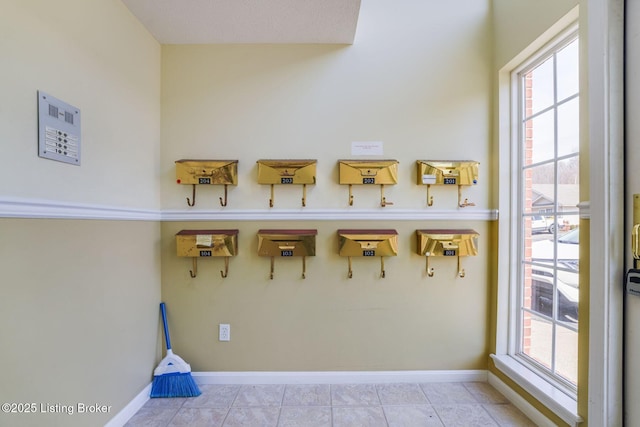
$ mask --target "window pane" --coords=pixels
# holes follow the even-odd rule
[[[531,313],[523,311],[523,353],[527,355],[536,361],[551,370],[551,363],[553,340],[553,326],[552,322]]]
[[[525,122],[525,165],[552,159],[555,155],[554,144],[554,111],[550,110]]]
[[[553,163],[547,163],[522,170],[524,182],[523,189],[523,211],[526,213],[551,213],[555,211],[554,187],[554,182],[555,176]],[[534,224],[534,231],[538,232],[544,230],[539,229],[543,224]]]
[[[578,40],[575,40],[562,50],[558,52],[556,60],[558,85],[557,84],[558,96],[558,102],[579,92],[579,44]]]
[[[575,98],[558,107],[558,156],[563,156],[565,155],[579,152],[579,98]]]
[[[557,373],[574,384],[577,384],[577,376],[578,342],[577,331],[561,326],[556,326],[556,352],[555,356]]]
[[[553,58],[549,58],[529,73],[525,79],[528,82],[526,88],[528,93],[526,95],[528,99],[529,90],[531,94],[531,101],[530,105],[531,109],[526,115],[534,114],[552,105],[554,101],[553,88]]]

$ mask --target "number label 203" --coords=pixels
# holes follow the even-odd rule
[[[281,184],[293,184],[294,179],[291,177],[282,177],[281,180]]]

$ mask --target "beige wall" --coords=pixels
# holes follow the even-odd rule
[[[160,46],[120,2],[69,0],[56,1],[3,1],[0,17],[0,91],[3,101],[0,107],[0,198],[45,199],[55,204],[69,202],[123,208],[158,209],[160,204],[159,169],[160,97]],[[102,415],[14,415],[0,413],[0,425],[101,425],[111,419],[148,384],[159,356],[158,305],[160,298],[160,226],[158,222],[15,219],[0,219],[0,338],[2,349],[0,353],[0,401],[71,405],[79,403],[112,405],[110,413]],[[37,157],[37,90],[44,91],[82,109],[82,165],[78,167]]]
[[[489,151],[490,113],[490,21],[488,1],[465,1],[453,5],[440,2],[403,2],[392,7],[385,0],[363,2],[354,44],[349,46],[307,45],[217,45],[195,46],[170,45],[162,47],[162,150],[161,161],[163,209],[185,209],[190,186],[176,185],[174,161],[184,158],[239,159],[239,186],[230,189],[230,209],[268,209],[269,187],[256,184],[256,160],[263,158],[313,158],[318,160],[317,186],[310,186],[307,207],[346,209],[348,188],[338,185],[337,160],[351,157],[351,141],[384,141],[384,157],[400,160],[399,185],[385,189],[395,208],[423,209],[426,187],[415,185],[415,161],[419,159],[472,159],[486,165]],[[218,197],[222,190],[218,188],[198,188],[199,201],[193,210],[219,210]],[[300,206],[301,190],[277,188],[275,208],[296,208]],[[487,170],[481,169],[481,184],[470,190],[469,197],[482,209],[489,209]],[[356,188],[354,208],[377,208],[379,190]],[[455,207],[455,192],[442,193],[435,206],[442,209]]]
[[[533,42],[563,16],[581,2],[577,0],[493,0],[494,33],[495,41],[495,64],[497,69],[501,68]]]
[[[384,158],[399,159],[399,185],[385,187],[386,197],[396,204],[384,210],[410,209],[416,215],[425,212],[426,188],[415,184],[416,159],[468,159],[481,161],[480,185],[464,191],[481,212],[490,209],[487,175],[490,123],[490,2],[466,1],[455,5],[433,2],[403,2],[390,8],[386,0],[363,2],[355,42],[352,46],[299,45],[162,46],[162,208],[187,210],[185,199],[191,188],[175,184],[174,161],[183,158],[239,159],[239,185],[230,190],[228,210],[247,212],[268,208],[269,187],[256,184],[256,160],[262,158],[318,158],[317,185],[309,187],[306,209],[333,209],[340,213],[379,209],[379,188],[354,188],[355,207],[347,207],[347,188],[338,184],[337,159],[351,158],[351,141],[384,141]],[[189,360],[195,370],[319,370],[482,369],[487,365],[489,251],[486,221],[457,220],[456,191],[434,190],[436,209],[448,209],[453,221],[316,221],[180,222],[163,224],[163,296],[171,311],[176,350]],[[464,261],[468,277],[457,279],[455,259],[436,260],[436,277],[426,278],[424,258],[415,254],[415,229],[431,227],[475,228],[480,234],[480,256]],[[221,260],[200,260],[198,278],[190,279],[191,260],[175,256],[175,232],[190,228],[240,228],[240,254],[232,260],[228,279],[220,279]],[[380,260],[354,259],[354,279],[346,279],[347,259],[337,256],[337,228],[396,228],[400,235],[400,256],[386,260],[387,278],[379,280]],[[318,228],[318,255],[308,261],[308,279],[300,280],[301,260],[276,260],[275,280],[268,280],[269,260],[256,256],[258,228]],[[300,187],[276,189],[274,212],[300,208]],[[222,188],[198,188],[198,204],[189,212],[221,211],[217,198]],[[217,342],[217,324],[230,322],[232,339],[228,344]]]
[[[160,47],[122,3],[105,0],[87,2],[79,0],[45,1],[28,1],[11,0],[3,1],[0,19],[0,53],[3,65],[0,69],[0,90],[4,100],[0,109],[0,136],[4,149],[0,161],[0,194],[4,196],[109,205],[137,208],[158,208],[160,200],[158,181],[160,118]],[[37,90],[43,91],[81,109],[82,165],[76,166],[37,157]]]
[[[433,278],[426,277],[424,258],[416,254],[415,230],[426,226],[449,227],[451,222],[404,221],[400,222],[375,221],[365,222],[364,227],[395,228],[399,234],[399,255],[384,260],[386,278],[380,278],[380,258],[353,258],[353,279],[347,279],[348,259],[338,255],[337,229],[363,227],[363,222],[308,221],[260,223],[246,222],[167,222],[162,224],[162,295],[168,306],[174,349],[198,371],[272,371],[485,369],[487,361],[488,310],[486,277],[489,267],[485,258],[490,249],[487,243],[487,222],[473,221],[463,224],[480,232],[479,256],[463,258],[462,265],[468,276],[456,279],[457,267],[456,259],[435,259],[431,264],[436,270]],[[199,258],[197,278],[190,278],[191,258],[176,257],[175,234],[183,229],[213,228],[239,228],[238,255],[230,259],[229,276],[223,280],[219,272],[224,266],[223,258]],[[269,280],[270,258],[257,256],[257,231],[259,227],[270,228],[317,228],[316,256],[306,258],[306,279],[301,279],[302,263],[300,258],[276,259],[274,279]],[[232,341],[218,342],[218,323],[230,323]]]

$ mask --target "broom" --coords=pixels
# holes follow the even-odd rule
[[[166,313],[165,303],[163,301],[160,306],[163,322],[167,353],[165,357],[159,364],[154,371],[154,377],[150,397],[155,398],[188,397],[200,396],[201,392],[191,375],[191,367],[184,360],[172,352]]]

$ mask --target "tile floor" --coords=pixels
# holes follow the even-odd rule
[[[332,427],[386,427],[449,426],[473,427],[504,426],[536,426],[487,383],[472,382],[468,383],[437,383],[415,384],[407,383],[385,384],[259,385],[200,385],[202,395],[194,398],[150,399],[129,421],[125,426],[206,426],[229,427],[235,426],[266,427],[294,426],[307,427],[323,426]]]

